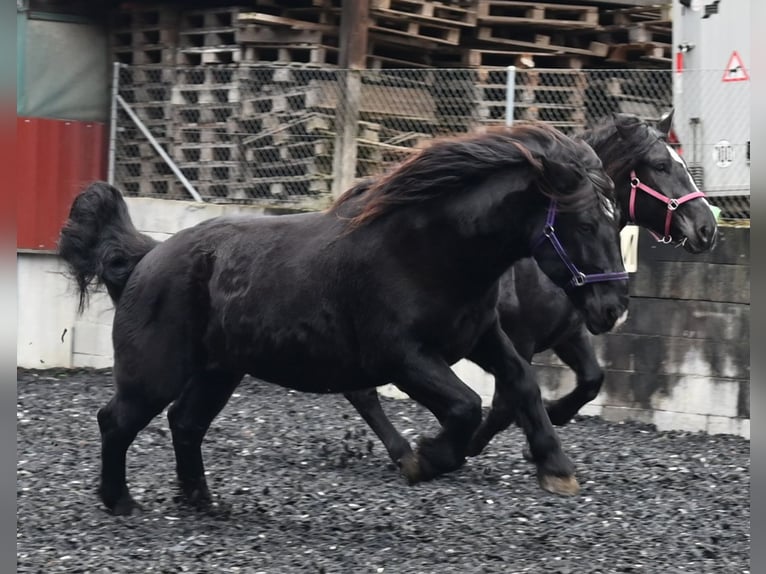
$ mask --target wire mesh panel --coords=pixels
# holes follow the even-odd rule
[[[189,199],[189,193],[155,148],[160,145],[204,201],[241,202],[320,208],[331,202],[335,158],[344,124],[348,121],[346,71],[331,67],[279,65],[252,65],[241,63],[165,67],[160,64],[120,67],[118,93],[156,140],[153,145],[124,110],[118,106],[115,157],[115,182],[129,195]],[[504,123],[506,115],[508,71],[504,69],[452,69],[412,68],[365,70],[361,73],[361,92],[353,122],[357,178],[378,175],[436,137],[465,133],[486,125]],[[578,134],[600,119],[618,111],[654,121],[673,107],[674,91],[679,89],[670,70],[574,70],[532,69],[515,72],[513,119],[546,121],[568,134]],[[683,89],[699,90],[711,110],[697,117],[694,110],[678,110],[674,127],[684,156],[705,192],[739,198],[730,213],[741,217],[749,189],[749,130],[729,130],[728,148],[720,143],[719,130],[748,122],[746,110],[728,115],[715,113],[715,106],[725,106],[725,93],[707,85],[704,74],[686,76]],[[679,117],[698,119],[679,121]]]

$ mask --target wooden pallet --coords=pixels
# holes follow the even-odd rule
[[[137,160],[150,160],[157,159],[159,156],[154,146],[145,139],[140,139],[126,140],[121,138],[116,151],[116,157],[119,161],[134,162]],[[169,138],[164,138],[156,142],[166,150],[171,149],[172,143]]]
[[[553,4],[499,0],[479,0],[478,7],[478,23],[483,24],[492,24],[571,29],[592,29],[597,27],[599,23],[598,9],[592,6],[580,5]]]
[[[241,80],[247,79],[247,75],[242,69],[235,65],[230,66],[198,66],[176,67],[176,77],[174,84],[193,86],[206,86],[212,89],[221,84],[228,85],[235,85],[239,84]]]
[[[128,68],[122,68],[120,71],[120,87],[127,86],[141,86],[145,84],[151,84],[155,85],[164,84],[170,85],[176,81],[176,69],[163,65],[158,65],[150,66],[144,65],[142,66],[135,66]]]
[[[612,46],[608,54],[607,62],[626,62],[640,60],[652,60],[659,63],[665,63],[670,64],[672,60],[672,44],[651,43],[629,43]]]
[[[222,29],[206,29],[183,31],[179,33],[179,40],[178,44],[180,48],[228,47],[237,45],[237,29],[233,28],[224,28]]]
[[[253,94],[242,101],[242,116],[246,117],[269,113],[294,112],[299,112],[308,108],[307,102],[309,87],[301,86],[285,89],[280,89],[278,85],[276,89],[267,93],[262,92]]]
[[[283,178],[276,180],[269,178],[258,177],[250,178],[245,182],[231,187],[229,197],[238,201],[249,200],[256,202],[263,199],[274,200],[281,200],[286,203],[297,201],[297,205],[301,205],[300,198],[315,198],[319,196],[328,196],[331,190],[331,179],[311,176],[298,176],[290,178]],[[313,203],[306,207],[316,207]]]
[[[238,162],[194,162],[192,163],[179,163],[177,164],[184,176],[192,182],[223,182],[235,180],[239,175],[241,171],[241,164]]]
[[[240,24],[237,30],[236,37],[237,44],[290,45],[320,45],[325,43],[326,34],[320,31],[300,29],[292,29],[262,25],[244,24]]]
[[[189,197],[188,191],[183,187],[176,177],[118,177],[116,183],[119,188],[128,196],[151,197],[162,196],[167,198],[188,199]]]
[[[253,45],[244,45],[242,62],[266,62],[279,65],[311,65],[315,66],[336,65],[338,49],[332,46],[316,45],[283,45],[279,44],[273,45],[257,44]]]
[[[181,124],[174,127],[172,135],[173,141],[178,145],[186,145],[203,144],[207,145],[216,144],[220,144],[224,145],[231,142],[231,134],[236,133],[232,120],[227,121],[229,122],[214,126],[209,126],[187,125]]]
[[[331,33],[337,33],[335,26],[327,23],[291,18],[256,12],[247,12],[238,14],[237,21],[238,25],[247,24],[261,24],[284,29],[303,30],[315,31]]]
[[[240,111],[238,104],[220,104],[198,105],[181,105],[173,106],[172,111],[175,120],[184,124],[226,124],[227,120],[238,115]]]
[[[165,126],[172,118],[172,109],[168,102],[139,102],[130,104],[131,108],[143,123],[148,126],[152,126],[160,124]],[[132,121],[121,108],[118,112],[118,123],[121,125],[133,125]],[[163,137],[156,135],[155,133],[155,137]]]
[[[214,30],[227,29],[234,30],[237,26],[237,21],[240,14],[249,10],[235,6],[229,7],[213,8],[194,10],[184,10],[180,19],[180,30],[183,32],[208,29]]]
[[[660,23],[667,25],[672,23],[672,6],[668,3],[664,4],[658,3],[650,6],[640,6],[607,10],[601,12],[600,19],[602,25],[612,25],[628,26],[638,23],[643,23],[647,22]]]
[[[242,48],[239,46],[230,46],[228,47],[212,47],[178,48],[177,54],[176,63],[183,66],[195,66],[209,64],[231,64],[240,62],[242,59]]]
[[[396,17],[400,17],[423,21],[432,21],[438,24],[472,27],[476,25],[476,9],[466,8],[444,2],[424,0],[372,0],[370,10],[372,14],[383,14]]]
[[[384,13],[379,13],[370,16],[371,24],[368,31],[378,33],[385,36],[390,36],[397,39],[403,38],[412,41],[424,41],[434,44],[456,46],[460,44],[461,34],[460,27],[428,23],[407,18],[403,19],[397,16],[392,17]]]
[[[186,163],[193,162],[234,162],[240,160],[239,145],[231,143],[219,143],[177,144],[173,146],[172,151],[173,158],[180,162]]]
[[[172,88],[170,101],[174,105],[189,105],[224,104],[229,103],[234,104],[239,102],[241,97],[241,87],[239,83],[223,84],[213,85],[185,84],[177,85]]]
[[[111,43],[113,49],[118,49],[148,47],[173,47],[176,43],[176,33],[171,28],[145,29],[137,28],[139,29],[133,29],[113,30],[111,34]]]
[[[506,68],[510,65],[518,65],[518,59],[525,57],[531,57],[537,66],[548,68],[558,68],[581,69],[589,62],[588,57],[550,52],[535,52],[528,49],[485,49],[469,49],[464,52],[463,63],[471,67],[480,68]]]
[[[416,118],[423,121],[432,122],[437,120],[433,98],[428,90],[424,88],[380,85],[376,84],[363,84],[361,89],[360,108],[361,117],[369,121],[386,117],[407,118]],[[328,110],[336,110],[340,102],[340,95],[337,82],[316,81],[311,83],[312,90],[308,94],[308,98],[306,104],[308,108]]]
[[[158,84],[148,83],[130,84],[120,87],[119,93],[127,103],[133,104],[136,103],[146,103],[169,102],[171,95],[171,88],[169,83],[162,83]]]
[[[112,53],[114,60],[123,64],[134,66],[143,66],[147,65],[166,66],[172,65],[175,61],[175,49],[170,46],[139,46],[135,47],[117,47],[113,48]]]
[[[597,42],[590,42],[589,46],[585,48],[569,45],[562,42],[553,44],[551,36],[529,32],[518,33],[502,26],[480,26],[478,30],[478,39],[486,43],[512,46],[517,48],[527,48],[527,51],[558,54],[580,55],[592,57],[604,57],[608,51],[608,46]],[[566,41],[573,40],[567,36]]]

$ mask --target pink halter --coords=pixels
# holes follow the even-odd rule
[[[682,204],[693,199],[705,197],[704,193],[700,191],[696,191],[685,195],[680,198],[669,198],[641,182],[633,169],[630,176],[631,193],[629,203],[629,213],[631,221],[635,222],[635,206],[636,190],[639,189],[667,204],[667,212],[665,222],[664,235],[662,238],[650,230],[651,234],[659,241],[663,243],[669,243],[673,240],[670,234],[671,221],[674,211]]]

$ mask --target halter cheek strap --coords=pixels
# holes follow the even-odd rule
[[[610,272],[590,274],[585,274],[580,271],[570,259],[555,233],[554,225],[556,213],[556,202],[552,200],[550,204],[542,234],[532,246],[532,253],[546,240],[550,242],[560,259],[570,272],[572,278],[566,285],[558,285],[565,289],[582,286],[587,283],[591,283],[618,280],[628,280],[629,276],[627,272]]]
[[[679,206],[693,199],[705,197],[704,193],[700,191],[696,191],[685,195],[680,198],[669,198],[641,182],[637,176],[635,170],[632,170],[630,176],[631,193],[629,203],[629,212],[632,223],[636,221],[635,210],[635,202],[638,189],[667,204],[667,210],[664,229],[664,236],[660,237],[654,232],[650,230],[653,236],[659,241],[663,243],[670,243],[672,240],[670,233],[671,222],[673,214]]]

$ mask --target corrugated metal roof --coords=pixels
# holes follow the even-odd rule
[[[54,250],[60,229],[67,217],[72,200],[83,187],[94,180],[106,179],[106,131],[104,123],[22,117],[17,117],[17,142],[19,185],[17,192],[17,249]]]

